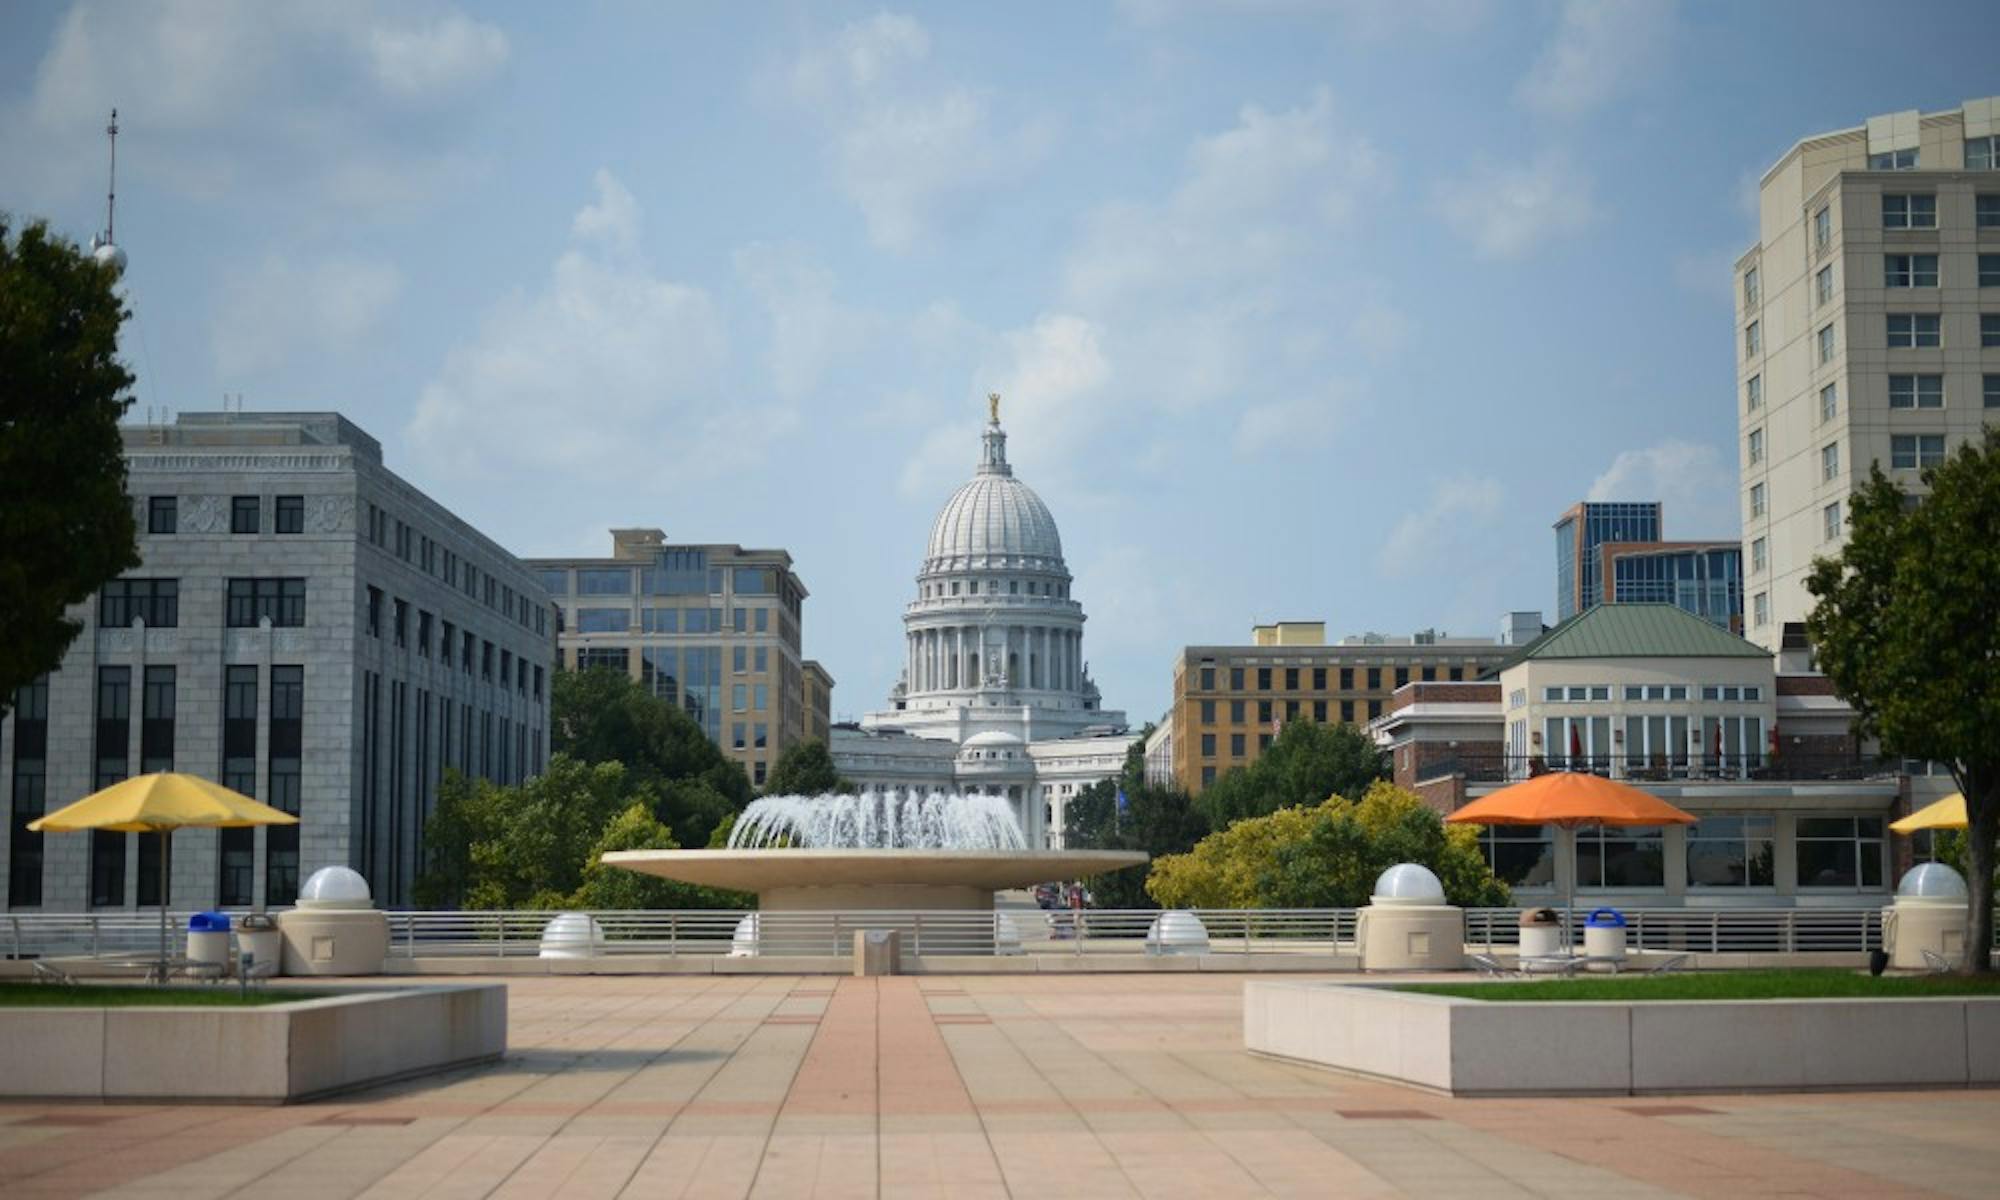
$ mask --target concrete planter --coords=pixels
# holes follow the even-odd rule
[[[1386,986],[1252,980],[1244,985],[1244,1041],[1248,1050],[1460,1096],[1640,1094],[2000,1085],[2000,998],[1972,997],[1726,1001],[1490,1002],[1396,991]]]
[[[344,991],[339,995],[252,1007],[0,1008],[0,1093],[9,1098],[67,1098],[83,1100],[284,1103],[502,1057],[506,1047],[506,988],[500,984]]]

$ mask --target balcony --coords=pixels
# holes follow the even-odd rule
[[[1523,755],[1464,753],[1427,764],[1419,774],[1425,780],[1461,775],[1470,783],[1515,782],[1543,774],[1562,771],[1584,772],[1638,784],[1649,782],[1698,782],[1855,781],[1890,778],[1901,773],[1901,761],[1861,755],[1763,754],[1682,755]]]

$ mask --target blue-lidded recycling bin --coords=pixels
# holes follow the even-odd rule
[[[226,968],[230,960],[230,917],[224,912],[197,912],[190,916],[188,928],[187,957],[191,962],[209,963]]]
[[[1584,950],[1587,957],[1623,960],[1627,952],[1627,922],[1624,914],[1613,908],[1603,907],[1591,911],[1585,921]]]

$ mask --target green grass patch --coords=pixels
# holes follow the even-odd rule
[[[1932,997],[2000,994],[2000,974],[1977,976],[1939,975],[1872,977],[1863,972],[1834,969],[1723,971],[1468,983],[1400,985],[1397,990],[1491,1001],[1634,1001]]]
[[[0,983],[0,1007],[76,1007],[80,1008],[141,1007],[253,1007],[318,998],[332,993],[286,988],[251,989],[245,996],[233,983],[201,988],[161,987],[146,984],[116,985],[70,985],[27,983]]]

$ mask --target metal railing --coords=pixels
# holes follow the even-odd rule
[[[758,913],[736,910],[593,911],[595,938],[578,949],[605,956],[847,955],[856,930],[895,929],[902,933],[904,952],[919,955],[991,954],[1088,955],[1144,954],[1157,911],[1087,909],[1079,911],[853,911]],[[1881,947],[1881,909],[1857,908],[1624,908],[1628,945],[1635,949],[1682,953],[1863,952]],[[408,912],[388,912],[392,959],[537,957],[552,911]],[[145,956],[158,950],[158,915],[142,912],[112,913],[16,913],[0,916],[0,953],[11,959]],[[1207,930],[1209,954],[1352,953],[1359,909],[1191,910]],[[1490,951],[1518,945],[1520,908],[1465,909],[1466,944]],[[189,913],[169,913],[169,935],[175,946],[184,937]],[[1570,916],[1578,941],[1589,907],[1579,906]]]
[[[1902,760],[1853,755],[1792,753],[1773,756],[1760,753],[1675,755],[1571,754],[1512,755],[1501,753],[1462,752],[1424,765],[1419,774],[1426,780],[1461,774],[1470,782],[1511,782],[1553,772],[1583,772],[1635,782],[1833,781],[1879,779],[1900,773]]]

